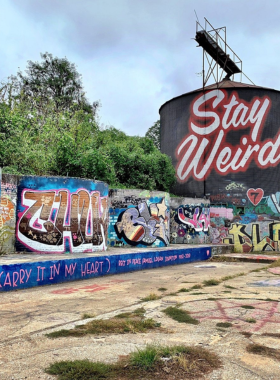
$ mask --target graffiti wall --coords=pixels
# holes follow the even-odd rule
[[[237,252],[270,251],[280,251],[280,193],[266,195],[262,188],[252,189],[254,188],[245,189],[241,199],[237,202],[232,203],[228,200],[227,207],[221,207],[217,205],[211,205],[210,210],[210,216],[211,224],[210,231],[212,243],[217,243],[234,244],[235,250]]]
[[[279,242],[280,202],[280,189],[279,185],[280,171],[280,91],[224,80],[217,86],[210,85],[203,90],[196,90],[172,99],[164,104],[160,109],[161,121],[161,151],[170,156],[176,171],[177,180],[172,192],[180,196],[205,197],[211,201],[209,231],[212,244],[227,243],[234,244],[236,251],[244,252],[270,250],[278,250]],[[186,220],[184,216],[194,214],[193,223],[204,213],[202,209],[187,209],[180,208],[175,217],[177,221]],[[181,229],[179,234],[183,235],[185,231]]]
[[[126,246],[145,247],[149,246],[158,247],[164,247],[169,245],[170,219],[169,197],[168,193],[153,192],[137,190],[121,190],[110,190],[109,199],[109,212],[110,218],[108,236],[108,244],[111,246]]]
[[[209,200],[189,198],[171,198],[170,201],[171,212],[170,223],[170,242],[173,244],[201,244],[210,243],[210,236],[209,232],[210,226],[210,207]]]
[[[14,252],[15,236],[15,231],[16,223],[15,214],[17,195],[17,187],[18,177],[14,175],[2,174],[1,182],[0,201],[0,250],[6,253],[10,253]]]
[[[23,251],[52,253],[79,252],[92,252],[98,250],[105,250],[107,242],[108,214],[108,187],[105,183],[74,178],[56,177],[38,177],[27,176],[19,178],[18,191],[16,223],[16,251]]]

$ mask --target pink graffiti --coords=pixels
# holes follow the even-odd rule
[[[208,231],[210,224],[210,209],[208,208],[203,208],[201,214],[198,206],[195,208],[194,213],[192,219],[186,217],[184,213],[184,210],[181,206],[178,210],[178,217],[181,222],[185,224],[189,225],[195,229],[197,231]]]

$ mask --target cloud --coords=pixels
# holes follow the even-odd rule
[[[277,0],[271,0],[264,5],[263,0],[237,0],[233,2],[229,0],[89,0],[3,0],[0,30],[3,40],[0,49],[2,58],[1,79],[16,72],[18,67],[25,68],[27,60],[40,60],[40,52],[47,51],[60,57],[66,56],[69,60],[77,65],[78,72],[82,73],[84,86],[88,97],[91,101],[100,99],[102,104],[100,112],[101,123],[110,124],[130,134],[143,134],[159,117],[158,108],[169,99],[202,86],[202,79],[198,74],[202,69],[202,52],[193,39],[195,32],[195,9],[202,24],[204,15],[216,27],[227,26],[227,42],[242,59],[245,73],[258,85],[276,88],[280,87],[278,76],[278,52],[275,47],[279,44],[279,8]]]

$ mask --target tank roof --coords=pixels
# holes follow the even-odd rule
[[[190,94],[198,92],[211,90],[215,89],[230,88],[249,88],[260,89],[264,89],[272,91],[277,91],[278,93],[278,90],[260,86],[257,86],[253,84],[249,84],[240,82],[236,82],[231,80],[227,78],[226,78],[221,81],[204,87],[204,89],[202,88],[197,89],[180,95],[173,98],[167,101],[160,107],[159,112],[163,106],[169,102],[173,100],[184,96]]]

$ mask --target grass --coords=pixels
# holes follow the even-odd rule
[[[203,286],[201,284],[197,284],[193,286],[189,289],[201,289]]]
[[[220,280],[214,279],[210,279],[208,280],[204,280],[203,282],[204,286],[215,286],[220,284]]]
[[[241,307],[245,309],[255,309],[255,307],[250,305],[242,305]]]
[[[277,260],[273,262],[273,263],[268,266],[268,268],[270,268],[279,267],[280,265],[280,259]]]
[[[247,346],[246,349],[249,353],[260,355],[272,358],[280,361],[280,350],[257,344],[251,344]]]
[[[124,359],[120,359],[116,364],[106,364],[99,362],[91,362],[87,360],[63,361],[54,363],[48,367],[45,371],[49,374],[58,376],[58,380],[86,380],[93,379],[97,380],[116,379],[130,380],[135,379],[158,379],[165,380],[170,379],[170,371],[174,378],[183,379],[189,379],[200,378],[211,371],[220,367],[222,363],[216,354],[200,347],[190,347],[181,345],[168,347],[156,345],[148,345],[143,349],[139,349],[129,355]]]
[[[256,323],[256,319],[252,318],[247,318],[245,321],[249,323]]]
[[[228,322],[218,322],[216,325],[217,327],[228,328],[232,326],[232,323]]]
[[[162,297],[154,293],[150,293],[149,295],[141,299],[141,301],[145,302],[155,300],[161,299]]]
[[[116,315],[115,318],[132,318],[136,316],[143,318],[145,313],[145,309],[142,307],[143,308],[138,308],[134,310],[135,311],[121,313]]]
[[[199,321],[190,316],[189,312],[188,312],[177,307],[174,307],[170,306],[163,310],[164,313],[173,319],[180,323],[194,324],[195,325],[199,324]]]
[[[178,293],[183,292],[188,292],[191,290],[186,288],[182,288],[178,290]]]
[[[93,314],[85,313],[82,315],[82,319],[87,319],[95,317],[95,315]]]
[[[231,291],[221,291],[224,293],[231,293]]]
[[[167,288],[163,287],[161,287],[157,289],[159,290],[157,291],[165,292],[163,291],[167,291]]]
[[[230,289],[237,289],[235,287],[228,285],[224,285],[225,288]]]
[[[201,292],[193,292],[195,293],[191,293],[191,295],[202,295],[206,293]]]
[[[244,331],[245,332],[241,332],[241,334],[247,338],[250,338],[252,335],[252,333]]]
[[[66,330],[64,329],[52,332],[46,335],[47,337],[52,338],[67,337],[71,336],[74,337],[78,337],[83,336],[89,334],[100,334],[109,333],[113,334],[136,333],[140,332],[144,333],[148,331],[160,327],[160,323],[158,323],[151,318],[144,319],[145,308],[139,308],[132,312],[122,313],[117,315],[113,318],[105,320],[94,320],[87,323],[83,325],[78,325],[73,329]]]
[[[210,297],[208,298],[207,299],[207,300],[214,301],[215,301],[219,298]]]
[[[249,273],[260,272],[263,270],[265,270],[269,267],[264,267],[256,269],[250,271]]]

